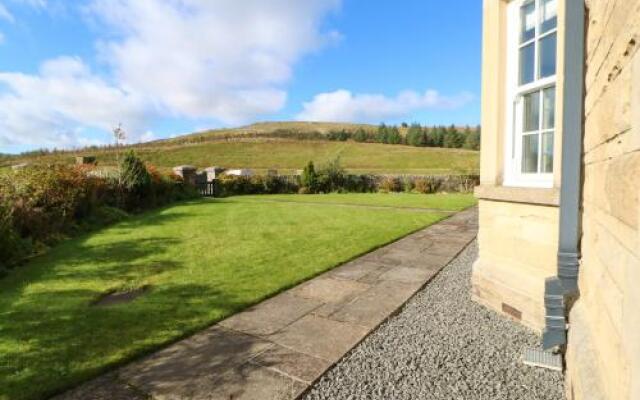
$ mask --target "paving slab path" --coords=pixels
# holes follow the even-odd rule
[[[453,400],[564,400],[564,382],[562,372],[527,366],[521,360],[525,348],[540,348],[540,337],[531,330],[484,307],[471,299],[471,285],[472,265],[477,257],[477,243],[472,243],[421,290],[406,303],[400,312],[387,320],[319,379],[303,396],[302,400]]]
[[[57,400],[157,399],[176,400],[196,399],[209,400],[278,400],[295,399],[307,391],[315,381],[389,317],[397,311],[475,238],[477,231],[477,211],[474,207],[334,269],[233,316],[193,336],[58,396]]]

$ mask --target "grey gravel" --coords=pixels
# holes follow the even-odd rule
[[[477,255],[477,246],[475,242],[466,249],[429,284],[405,305],[402,311],[383,324],[320,379],[303,398],[307,400],[326,399],[382,399],[386,400],[407,399],[536,399],[563,399],[563,378],[561,373],[522,365],[520,358],[525,347],[539,345],[539,338],[529,330],[490,311],[470,300],[471,266]]]

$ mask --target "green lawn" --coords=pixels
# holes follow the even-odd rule
[[[306,195],[277,195],[245,196],[242,200],[247,201],[253,200],[258,201],[291,202],[300,203],[317,203],[336,204],[360,206],[369,206],[403,208],[415,208],[454,211],[466,208],[475,203],[474,198],[472,194],[436,194],[432,195],[397,193],[368,193],[346,194],[334,193],[330,194]]]
[[[95,233],[64,242],[46,254],[17,269],[0,282],[0,399],[39,399],[84,381],[109,368],[183,337],[282,290],[402,236],[444,218],[447,214],[393,208],[343,207],[330,204],[335,201],[374,205],[415,206],[420,203],[430,208],[460,208],[473,203],[472,197],[441,195],[328,195],[321,199],[329,204],[320,204],[261,201],[256,197],[193,201],[136,217]],[[109,290],[128,290],[148,285],[150,289],[132,303],[102,307],[92,306],[92,302]],[[287,196],[287,200],[321,200],[317,196],[301,197]]]

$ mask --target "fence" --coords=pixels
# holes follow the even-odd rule
[[[202,197],[215,197],[216,195],[216,180],[209,182],[200,182],[196,183],[196,188]]]

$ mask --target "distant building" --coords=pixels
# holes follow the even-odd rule
[[[224,172],[225,168],[221,167],[214,166],[210,167],[209,167],[204,170],[206,174],[207,178],[207,181],[210,182],[214,180],[219,178]]]
[[[173,172],[177,175],[183,178],[183,181],[192,184],[196,184],[197,174],[197,169],[195,166],[187,165],[178,166],[173,168]]]
[[[250,169],[231,169],[233,170],[228,170],[224,172],[224,175],[233,176],[235,176],[250,177],[254,175],[254,171]]]

